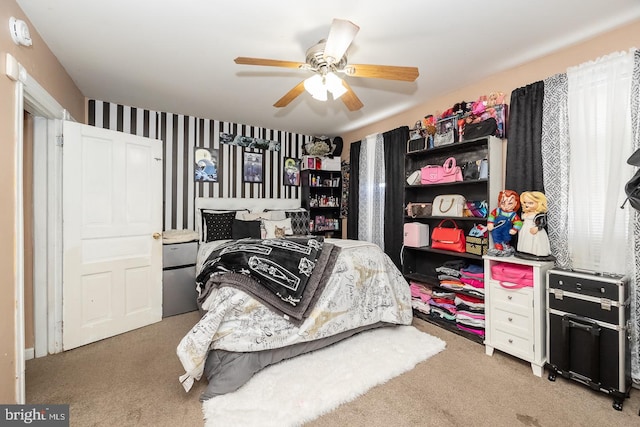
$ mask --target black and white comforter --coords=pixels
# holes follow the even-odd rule
[[[379,247],[371,243],[351,240],[325,239],[330,243],[340,248],[340,253],[319,297],[302,323],[293,322],[240,289],[229,286],[214,286],[201,307],[206,312],[201,319],[181,341],[177,349],[178,356],[186,372],[180,379],[185,389],[189,391],[194,381],[201,378],[209,349],[215,349],[236,352],[253,352],[278,348],[330,337],[344,332],[379,323],[407,325],[413,320],[409,287],[402,275],[389,258]],[[212,250],[224,243],[213,242],[201,246],[198,258],[198,274]]]
[[[313,308],[316,293],[321,292],[326,281],[323,272],[332,272],[340,248],[332,244],[324,242],[324,238],[316,236],[290,237],[275,239],[243,239],[229,242],[218,247],[209,254],[196,279],[199,294],[198,301],[200,305],[207,299],[214,288],[221,286],[233,286],[244,291],[276,311],[299,321],[303,319],[307,310]]]

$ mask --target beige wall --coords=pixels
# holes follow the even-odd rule
[[[15,157],[16,153],[15,112],[15,83],[5,76],[5,57],[8,52],[23,65],[29,74],[55,98],[76,120],[84,121],[84,97],[43,41],[14,0],[1,0],[0,5],[0,150],[0,197],[2,208],[0,212],[0,252],[0,403],[15,403],[15,384],[16,354],[14,333],[15,329],[15,304],[16,300],[15,287],[16,267],[15,200],[16,176]],[[8,30],[8,23],[11,16],[25,20],[29,25],[33,43],[31,47],[19,47],[13,43]]]
[[[615,51],[626,50],[632,47],[640,48],[640,19],[632,23],[542,58],[491,76],[472,85],[460,88],[453,92],[427,101],[417,107],[405,112],[341,136],[346,144],[341,156],[348,161],[349,155],[349,144],[364,139],[367,135],[384,132],[403,126],[412,127],[415,122],[428,114],[434,114],[438,111],[442,111],[463,100],[474,101],[481,95],[496,91],[505,92],[507,103],[512,90],[566,71],[567,67],[575,66]],[[427,80],[428,74],[421,78]]]

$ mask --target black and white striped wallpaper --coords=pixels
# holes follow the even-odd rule
[[[95,100],[88,100],[88,125],[162,140],[164,156],[163,196],[164,208],[164,229],[194,229],[194,197],[291,198],[296,199],[300,197],[300,187],[283,186],[283,162],[285,157],[301,158],[303,144],[312,140],[311,136],[177,114],[148,110]],[[264,183],[242,183],[242,159],[243,147],[219,143],[220,132],[278,141],[281,145],[281,151],[264,150]],[[194,151],[195,147],[219,149],[219,165],[218,182],[194,182]]]

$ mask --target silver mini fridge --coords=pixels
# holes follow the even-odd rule
[[[175,315],[197,310],[197,294],[195,280],[195,267],[197,255],[198,244],[195,240],[191,242],[163,244],[163,318]]]

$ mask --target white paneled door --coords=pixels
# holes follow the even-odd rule
[[[63,171],[63,349],[67,350],[135,329],[161,320],[162,314],[162,141],[155,140],[71,122],[63,122]]]

